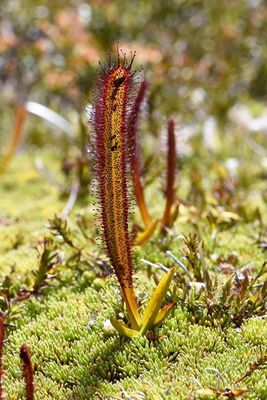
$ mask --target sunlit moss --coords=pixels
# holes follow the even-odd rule
[[[5,347],[4,361],[5,369],[4,389],[7,398],[16,399],[23,398],[24,389],[19,362],[19,347],[25,341],[31,350],[33,362],[36,366],[35,378],[36,400],[102,398],[108,397],[157,399],[214,398],[215,394],[227,388],[248,388],[247,399],[265,399],[267,392],[266,376],[263,369],[256,371],[239,384],[234,384],[266,350],[266,322],[263,317],[253,317],[246,320],[239,329],[230,324],[228,328],[217,327],[194,323],[193,313],[181,304],[176,307],[162,327],[154,330],[155,341],[142,337],[128,341],[102,328],[109,318],[122,311],[115,278],[102,278],[97,271],[86,266],[83,262],[61,272],[60,279],[43,292],[41,296],[28,300],[13,321],[16,327],[8,329],[8,341]],[[22,156],[15,159],[11,169],[0,184],[0,191],[6,193],[11,176],[17,183],[25,170],[27,177],[8,189],[9,201],[0,195],[1,215],[4,222],[0,228],[3,239],[0,244],[1,276],[8,272],[15,263],[17,270],[16,286],[23,280],[23,273],[37,268],[39,260],[34,246],[44,235],[51,234],[47,227],[47,220],[64,207],[64,201],[52,185],[33,171],[29,157]],[[202,216],[199,222],[199,234],[205,245],[205,260],[211,273],[217,276],[219,285],[226,278],[218,269],[219,257],[235,253],[238,269],[252,263],[258,271],[264,260],[265,256],[257,241],[260,225],[256,219],[245,223],[243,219],[232,225],[224,227],[215,234],[213,227]],[[171,267],[173,262],[166,254],[167,249],[184,261],[184,236],[197,229],[190,222],[190,209],[187,214],[179,214],[173,231],[164,237],[155,237],[143,248],[135,251],[136,277],[138,297],[145,304],[155,285],[152,276],[148,277],[149,267],[141,262],[141,258]],[[69,223],[76,242],[80,239],[75,232],[75,218],[79,212],[85,213],[89,210],[78,202]],[[58,239],[59,252],[68,252],[68,246]],[[83,274],[73,275],[78,267],[88,271]],[[161,273],[153,267],[151,272]],[[90,226],[90,236],[95,233]],[[181,188],[185,184],[181,176]],[[155,190],[152,184],[148,192]],[[154,210],[156,216],[159,201]],[[19,167],[23,158],[23,167]]]

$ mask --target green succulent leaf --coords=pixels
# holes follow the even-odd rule
[[[167,317],[170,312],[176,305],[175,301],[166,305],[159,311],[154,323],[154,325],[161,325]]]
[[[111,318],[111,323],[121,336],[126,336],[124,337],[132,338],[140,335],[140,332],[129,328],[129,327],[120,321],[119,321],[115,319]]]
[[[166,295],[174,275],[175,268],[171,268],[168,272],[162,279],[159,283],[152,296],[144,313],[142,320],[142,327],[140,333],[145,334],[148,330],[152,328],[156,320],[163,300]]]

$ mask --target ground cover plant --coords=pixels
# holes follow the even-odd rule
[[[44,4],[28,0],[22,5],[14,1],[5,2],[5,14],[1,8],[0,64],[1,101],[0,250],[0,399],[171,399],[222,399],[233,398],[263,400],[267,398],[267,335],[266,312],[267,270],[267,206],[266,131],[264,108],[267,93],[264,88],[266,44],[262,38],[265,27],[266,7],[260,2],[222,2],[215,7],[210,2],[205,6],[200,2],[137,2],[101,2],[56,2]],[[97,80],[98,60],[104,60],[99,85],[92,90]],[[125,144],[122,133],[127,131],[129,143]],[[130,51],[137,49],[135,59],[131,60]],[[127,51],[127,58],[120,51],[120,46]],[[114,15],[121,15],[119,24]]]

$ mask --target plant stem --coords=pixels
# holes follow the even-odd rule
[[[162,220],[162,226],[169,226],[171,213],[171,210],[174,200],[175,193],[174,188],[175,179],[176,155],[176,146],[174,128],[174,120],[170,119],[168,122],[168,144],[167,167],[167,183],[166,198],[166,202],[165,211]]]

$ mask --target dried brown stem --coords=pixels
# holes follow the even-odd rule
[[[145,200],[144,192],[139,169],[138,151],[137,144],[137,133],[138,119],[140,112],[141,106],[146,94],[147,86],[147,82],[143,81],[140,86],[138,93],[135,99],[134,105],[131,113],[129,117],[129,124],[128,122],[129,130],[129,144],[131,155],[130,160],[133,186],[138,207],[140,211],[141,215],[146,227],[150,226],[153,222],[149,214],[147,206]]]
[[[2,165],[0,167],[0,173],[2,173],[7,169],[8,165],[12,158],[12,157],[16,150],[20,141],[24,124],[26,119],[27,111],[24,104],[23,105],[19,105],[16,110],[16,112],[14,124],[13,131],[10,144],[7,153],[4,158]]]
[[[142,218],[144,222],[147,227],[152,225],[153,222],[148,211],[148,209],[145,200],[143,188],[141,181],[141,180],[138,169],[136,171],[132,171],[132,178],[134,189],[136,199],[138,207],[140,211]]]
[[[0,315],[0,400],[3,400],[3,390],[2,386],[3,380],[3,362],[2,360],[3,356],[4,338],[4,332],[5,328],[4,323],[4,319],[2,315]]]
[[[34,400],[34,379],[33,381],[34,376],[30,353],[27,345],[23,344],[21,347],[20,351],[21,365],[23,375],[25,383],[26,391],[26,399],[29,400]]]
[[[174,128],[174,120],[170,119],[168,122],[168,143],[167,166],[167,183],[166,198],[166,202],[165,211],[162,220],[162,226],[170,226],[171,209],[174,202],[175,193],[174,192],[175,175],[176,159],[176,146]]]
[[[257,361],[253,363],[245,373],[237,380],[234,382],[237,384],[244,380],[247,377],[251,376],[253,372],[259,369],[264,367],[265,365],[265,369],[267,366],[267,354],[262,355]]]

